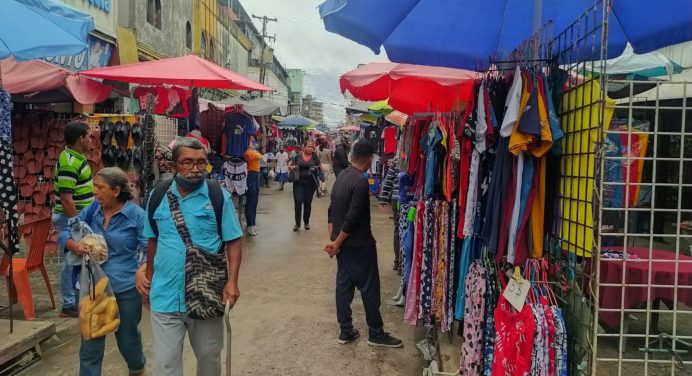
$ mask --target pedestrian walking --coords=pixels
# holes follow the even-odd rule
[[[273,163],[274,159],[273,153],[267,152],[267,148],[262,148],[261,151],[262,157],[260,161],[260,185],[263,187],[268,188],[270,187],[269,182],[269,175],[270,163]]]
[[[360,290],[363,302],[369,333],[368,344],[372,346],[393,347],[403,347],[402,341],[385,332],[380,312],[381,298],[376,242],[372,234],[368,182],[364,175],[370,167],[375,149],[369,141],[361,140],[354,147],[352,157],[352,165],[344,170],[337,178],[331,193],[331,201],[328,212],[328,223],[331,242],[325,246],[325,251],[332,257],[337,256],[336,303],[337,317],[340,327],[339,343],[344,344],[354,341],[360,336],[359,331],[353,327],[351,305],[356,287]]]
[[[320,150],[318,156],[321,163],[321,167],[325,177],[324,181],[320,181],[320,189],[323,195],[327,193],[327,184],[329,176],[332,172],[332,165],[333,159],[332,152],[329,148],[329,143],[324,139],[320,145]]]
[[[350,165],[348,158],[349,148],[349,143],[347,137],[343,136],[340,141],[335,150],[333,158],[333,170],[336,177],[345,169]]]
[[[258,205],[260,188],[260,179],[262,155],[251,145],[244,154],[248,169],[245,214],[247,228],[246,229],[247,233],[252,236],[257,236],[259,233],[256,228],[256,214]]]
[[[94,195],[97,200],[79,213],[78,218],[89,226],[95,234],[102,235],[106,240],[108,248],[107,259],[101,266],[111,285],[117,302],[120,318],[120,324],[115,334],[119,351],[128,366],[130,375],[143,375],[146,362],[139,327],[142,315],[142,301],[135,287],[135,275],[147,245],[147,239],[144,235],[144,224],[145,214],[143,209],[130,201],[133,197],[127,173],[116,167],[110,167],[99,170],[94,179]],[[81,339],[79,354],[79,376],[92,376],[101,375],[106,340],[104,336],[87,340]],[[89,247],[71,238],[71,226],[66,226],[60,233],[61,242],[69,251],[81,256],[87,255],[90,251]]]
[[[289,170],[288,166],[290,158],[283,145],[279,147],[279,151],[276,155],[276,175],[275,180],[279,183],[280,187],[279,190],[283,191],[285,183],[288,181],[288,174]]]
[[[80,212],[94,201],[92,174],[86,155],[90,151],[91,145],[90,129],[87,124],[79,122],[71,122],[65,126],[64,135],[66,146],[59,156],[56,168],[55,196],[56,200],[52,215],[52,222],[59,234],[67,225],[68,219],[76,217]],[[64,252],[61,259],[61,272],[60,276],[62,301],[61,317],[79,317],[76,301],[75,282],[73,274],[73,266],[67,262],[66,254]]]
[[[153,338],[154,376],[183,376],[183,341],[187,332],[197,363],[197,376],[221,376],[221,361],[220,354],[224,344],[224,302],[235,304],[240,294],[238,287],[238,277],[242,255],[241,241],[242,231],[229,193],[221,188],[214,180],[205,180],[207,156],[203,147],[197,140],[183,139],[176,143],[172,153],[175,176],[173,181],[155,188],[148,203],[144,234],[148,238],[147,261],[137,272],[137,287],[140,293],[149,300]],[[203,284],[195,283],[201,280]]]
[[[294,232],[299,230],[302,218],[305,230],[310,230],[310,222],[312,202],[313,198],[318,187],[314,175],[315,171],[320,168],[321,163],[314,151],[314,143],[309,140],[304,143],[302,150],[290,161],[289,169],[299,171],[299,179],[293,182],[294,209],[295,221]]]

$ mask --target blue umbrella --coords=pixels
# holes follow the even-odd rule
[[[309,126],[315,124],[311,120],[302,116],[298,115],[289,115],[282,121],[279,124],[280,127],[304,127]]]
[[[59,55],[72,55],[80,53],[88,47],[87,36],[94,27],[92,16],[52,0],[0,0],[0,60],[13,55],[17,61],[28,60]]]
[[[559,33],[573,23],[583,13],[594,6],[594,0],[445,0],[326,0],[319,8],[326,29],[370,48],[377,54],[383,45],[390,60],[395,62],[472,69],[486,69],[489,64],[489,56],[506,55],[531,36],[534,28],[534,3],[540,4],[541,25],[552,20],[553,32]],[[654,3],[644,0],[612,1],[612,13],[609,18],[608,59],[622,54],[628,40],[636,53],[645,53],[670,45],[692,40],[692,0],[667,0]],[[602,6],[598,5],[598,13],[602,13]],[[583,22],[594,23],[593,18]]]

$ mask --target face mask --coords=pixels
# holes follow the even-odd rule
[[[205,180],[207,175],[206,171],[204,171],[201,176],[198,180],[191,180],[187,179],[180,174],[175,175],[174,179],[177,184],[185,189],[190,191],[194,191],[200,188],[203,184]]]

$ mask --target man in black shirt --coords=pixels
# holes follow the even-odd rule
[[[325,246],[325,251],[332,257],[337,256],[336,298],[337,316],[341,331],[338,341],[342,344],[351,342],[360,336],[359,330],[353,328],[351,305],[356,287],[361,291],[369,332],[368,344],[372,346],[395,347],[402,347],[402,341],[384,331],[382,319],[379,309],[381,304],[379,275],[377,257],[376,242],[371,232],[369,191],[368,182],[364,174],[371,165],[374,151],[373,145],[365,140],[361,140],[354,145],[352,156],[352,164],[338,176],[333,186],[328,214],[329,229],[331,242]]]
[[[335,176],[338,177],[339,174],[350,165],[348,158],[348,152],[349,146],[346,137],[342,137],[339,144],[336,148],[334,155],[333,162],[333,168]]]

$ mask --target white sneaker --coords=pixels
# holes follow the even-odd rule
[[[248,228],[247,226],[247,231],[248,235],[252,236],[256,236],[259,235],[259,232],[257,231],[255,226],[249,226]]]

